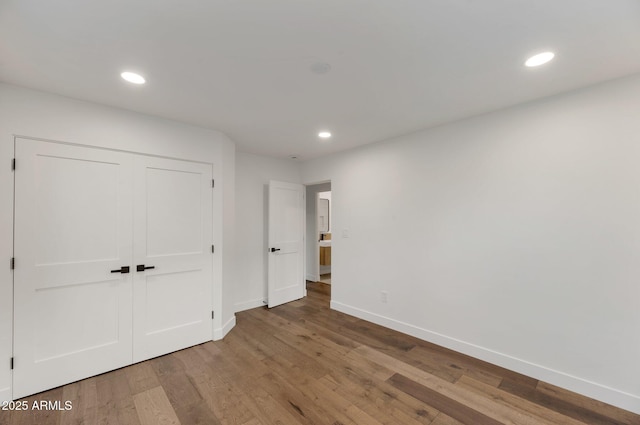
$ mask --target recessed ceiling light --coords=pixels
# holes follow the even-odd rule
[[[140,75],[136,73],[130,72],[121,72],[121,77],[125,80],[134,84],[143,84],[146,82],[145,78]]]
[[[528,59],[524,64],[528,67],[536,67],[544,64],[550,61],[554,58],[555,54],[552,52],[545,52],[533,56]]]
[[[330,138],[332,136],[330,132],[324,131],[319,133],[318,132],[318,137],[325,139]]]

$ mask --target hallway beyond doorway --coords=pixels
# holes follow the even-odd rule
[[[322,283],[331,285],[331,273],[326,273],[328,274],[324,274],[320,275],[320,279],[319,282]]]

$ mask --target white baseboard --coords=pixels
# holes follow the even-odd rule
[[[631,394],[555,370],[551,369],[520,359],[516,358],[479,346],[393,319],[363,310],[331,300],[331,308],[336,310],[371,322],[415,337],[453,350],[554,385],[615,406],[640,415],[640,396]]]
[[[236,318],[235,313],[222,327],[214,330],[214,335],[213,340],[215,341],[223,339],[233,328],[236,324]]]
[[[314,282],[318,282],[320,280],[320,276],[319,275],[307,274],[306,276],[306,280]]]
[[[259,307],[266,305],[266,303],[264,299],[260,298],[261,299],[257,299],[234,304],[234,309],[236,313],[239,312]]]

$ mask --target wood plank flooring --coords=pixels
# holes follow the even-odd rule
[[[0,425],[132,424],[138,425],[175,424],[251,425],[308,424],[344,425],[351,424],[447,425],[556,424],[568,425],[595,424],[640,425],[639,416],[530,378],[329,309],[329,285],[308,282],[308,298],[269,310],[260,308],[237,314],[237,325],[223,341],[210,342],[23,399],[31,406],[42,401],[72,401],[73,410],[0,411]]]

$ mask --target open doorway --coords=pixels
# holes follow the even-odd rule
[[[331,212],[331,191],[325,191],[317,193],[317,229],[319,249],[319,271],[320,277],[319,282],[327,284],[331,284],[331,255],[332,251]]]
[[[319,282],[331,284],[331,237],[332,217],[331,182],[322,183],[306,186],[306,280],[314,282]]]

